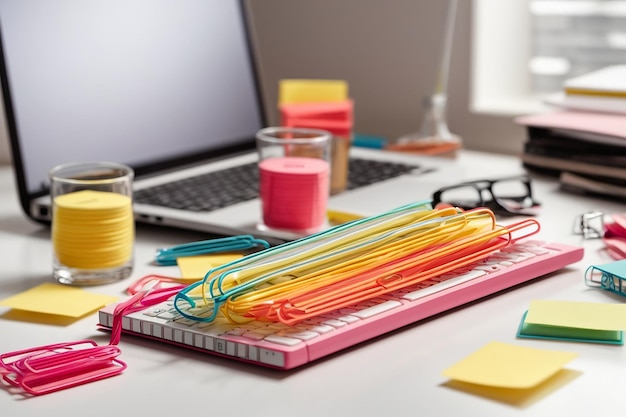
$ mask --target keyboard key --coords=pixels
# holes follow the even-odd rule
[[[318,325],[314,325],[309,327],[309,330],[315,332],[319,334],[326,334],[336,329],[332,326],[321,324]]]
[[[346,322],[335,319],[329,319],[323,322],[323,324],[330,326],[331,326],[337,329],[346,326],[347,324]]]
[[[242,337],[253,340],[262,340],[268,335],[265,335],[248,331],[242,334]]]
[[[294,338],[305,341],[313,339],[319,336],[321,334],[311,331],[281,331],[281,332],[276,335],[278,336],[282,336],[290,338]]]
[[[414,301],[423,297],[431,295],[444,289],[446,289],[458,284],[472,280],[487,274],[487,272],[483,270],[474,270],[469,272],[462,275],[457,276],[441,282],[436,285],[432,286],[428,288],[415,291],[403,295],[403,298],[410,301]]]
[[[349,324],[355,323],[355,322],[359,321],[359,318],[357,316],[353,315],[344,315],[336,318],[338,319],[336,320],[344,321]]]
[[[263,348],[259,348],[258,357],[259,362],[269,365],[277,367],[284,367],[285,362],[284,353]]]
[[[361,319],[364,319],[372,317],[383,312],[385,312],[397,307],[401,306],[402,302],[390,300],[369,308],[352,313],[352,315],[357,317]]]
[[[301,341],[303,340],[293,337],[289,337],[273,334],[265,337],[264,340],[268,342],[275,343],[288,346],[293,346],[303,342]]]

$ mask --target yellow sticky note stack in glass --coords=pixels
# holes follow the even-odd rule
[[[132,199],[128,196],[116,193],[90,190],[84,190],[58,196],[54,200],[54,212],[55,220],[52,227],[52,239],[56,255],[62,264],[75,268],[91,269],[110,268],[124,264],[132,257],[134,234],[134,220],[132,208]]]

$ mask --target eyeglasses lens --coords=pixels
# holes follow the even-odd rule
[[[520,177],[515,179],[503,180],[495,182],[492,186],[492,191],[494,198],[500,205],[510,212],[515,213],[531,208],[537,205],[529,194],[530,190],[526,181]]]
[[[443,191],[440,197],[441,201],[464,209],[469,209],[478,207],[483,205],[480,190],[472,184],[467,185],[463,185]]]

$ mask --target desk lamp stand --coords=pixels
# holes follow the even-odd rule
[[[398,139],[395,145],[391,149],[403,151],[434,154],[449,152],[460,148],[462,141],[460,137],[450,132],[446,120],[447,90],[447,85],[457,5],[457,0],[450,0],[448,8],[444,42],[437,83],[434,94],[425,100],[425,106],[426,110],[420,131],[415,133],[406,135]]]

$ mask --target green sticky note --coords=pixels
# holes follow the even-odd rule
[[[619,303],[598,303],[548,300],[535,300],[531,302],[529,310],[523,316],[518,331],[518,337],[563,340],[598,343],[623,344],[623,331],[626,327],[626,305]]]

